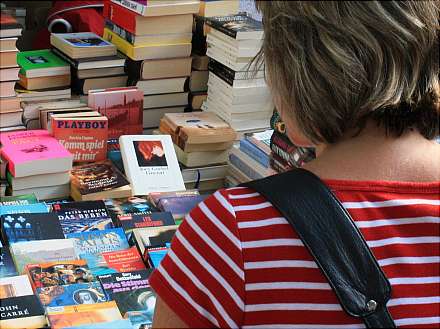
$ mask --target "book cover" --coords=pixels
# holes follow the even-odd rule
[[[0,241],[0,277],[3,278],[18,275],[12,257],[11,253],[8,247],[7,246],[3,246]]]
[[[64,237],[63,231],[59,222],[56,214],[52,213],[43,213],[45,214],[38,213],[34,214],[30,213],[29,214],[23,213],[21,214],[15,214],[3,215],[0,217],[3,237],[4,241],[10,244],[10,245],[17,242],[39,240],[59,239],[63,239]]]
[[[43,76],[61,75],[70,74],[70,68],[69,64],[48,49],[42,50],[26,51],[17,53],[17,63],[21,68],[19,73],[29,78]],[[55,74],[51,73],[49,69],[54,69]],[[40,74],[44,71],[44,75]]]
[[[33,292],[29,279],[26,275],[18,275],[20,276],[4,277],[0,277],[0,299],[4,299],[14,297],[19,297],[33,294]]]
[[[44,203],[32,203],[34,204],[22,205],[0,205],[0,215],[16,214],[27,213],[49,213],[48,208],[46,204]]]
[[[206,18],[206,24],[219,31],[233,38],[238,39],[261,39],[263,35],[263,29],[262,22],[256,20],[245,14],[247,13],[239,13],[241,14],[226,16],[218,16],[210,17]]]
[[[171,241],[174,236],[177,229],[178,229],[178,225],[169,225],[167,226],[156,227],[148,228],[143,228],[135,229],[133,232],[136,241],[138,245],[139,249],[144,257],[146,254],[146,249],[161,247],[167,246]]]
[[[126,173],[124,168],[118,139],[109,139],[107,145],[107,157],[122,173]]]
[[[159,211],[146,197],[127,197],[129,198],[107,199],[103,200],[108,211],[110,215],[115,223],[119,223],[119,217],[132,214],[146,215]]]
[[[52,134],[73,156],[73,162],[77,163],[92,162],[104,160],[107,158],[108,121],[104,115],[100,117],[76,118],[52,118]]]
[[[120,137],[120,143],[122,156],[127,175],[131,183],[133,195],[146,195],[152,192],[181,191],[186,189],[185,187],[171,138],[169,135],[126,135]]]
[[[170,247],[170,244],[166,244],[166,246],[164,247],[160,247],[148,249],[148,259],[151,264],[152,268],[157,268],[160,264],[163,259],[166,255]]]
[[[163,211],[167,211],[172,213],[175,219],[179,219],[184,217],[194,208],[201,202],[206,198],[206,196],[198,195],[187,195],[189,196],[166,197],[161,198],[158,203],[158,207]]]
[[[133,325],[137,327],[142,324],[151,326],[154,313],[156,298],[155,294],[149,284],[148,279],[151,273],[151,270],[143,270],[133,272],[113,274],[105,276],[100,276],[99,278],[104,290],[116,303],[123,316],[130,319]]]
[[[64,327],[64,329],[134,329],[130,320],[126,319],[122,320],[117,320],[103,323],[91,324],[82,325],[71,327]]]
[[[38,297],[44,307],[68,306],[73,305],[94,304],[108,301],[108,300],[99,282],[92,282],[88,283],[82,283],[67,285],[52,286],[37,288],[36,291]]]
[[[148,214],[128,214],[117,217],[121,226],[124,230],[126,234],[137,228],[157,227],[161,226],[174,225],[176,224],[171,212],[156,212]]]
[[[72,260],[68,261],[61,261],[48,263],[34,264],[30,264],[26,265],[25,270],[29,278],[34,289],[48,287],[66,285],[81,283],[87,283],[95,281],[95,279],[88,266],[86,261],[82,260]]]
[[[1,310],[0,315],[0,328],[44,328],[47,324],[44,310],[38,299],[35,295],[25,295],[27,296],[13,297],[0,299]]]
[[[66,261],[70,261],[78,259],[74,246],[74,241],[70,239],[66,239],[45,240],[41,240],[24,242],[14,243],[10,248],[16,267],[18,273],[23,273],[24,269],[27,264],[38,264],[55,262]]]
[[[86,260],[93,273],[97,275],[104,273],[108,270],[107,264],[102,254],[102,253],[128,249],[129,247],[124,231],[120,228],[114,228],[101,231],[96,231],[77,233],[73,233],[67,234],[67,237],[73,239],[75,244],[75,249],[80,258]]]
[[[116,303],[113,301],[103,302],[104,303],[73,305],[68,306],[46,307],[47,315],[51,329],[58,329],[75,326],[103,323],[112,321],[121,320],[122,318]]]
[[[116,167],[108,160],[102,161],[74,167],[71,171],[71,184],[74,189],[78,190],[81,195],[84,195],[101,192],[129,185],[128,181]]]
[[[118,138],[122,135],[135,134],[142,134],[143,126],[143,92],[134,87],[129,87],[125,88],[112,88],[101,90],[95,90],[89,91],[88,102],[88,106],[98,111],[104,116],[108,117],[108,138]]]
[[[31,175],[44,174],[55,172],[67,171],[71,169],[72,163],[72,154],[65,149],[60,143],[45,130],[28,130],[26,131],[19,131],[2,133],[0,137],[0,142],[2,145],[2,155],[8,162],[9,169],[13,176],[16,177]]]
[[[138,251],[135,246],[128,249],[118,251],[106,252],[102,253],[103,258],[106,264],[101,267],[107,267],[105,274],[124,272],[128,272],[145,269],[145,265],[140,256]],[[100,272],[104,275],[104,270]],[[93,266],[93,264],[90,265]]]
[[[103,230],[113,228],[113,224],[109,213],[106,208],[106,206],[103,201],[83,201],[81,202],[77,202],[57,203],[52,205],[52,211],[56,213],[62,227],[64,234],[75,233],[87,231]]]
[[[8,196],[2,196],[0,199],[0,206],[13,206],[26,205],[34,203],[38,203],[38,200],[35,194],[24,194],[26,195]]]

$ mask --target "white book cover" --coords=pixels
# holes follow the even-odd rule
[[[2,298],[17,297],[31,295],[33,295],[33,291],[29,279],[27,275],[16,276],[10,277],[0,278],[0,293],[2,294]]]
[[[133,195],[146,195],[152,192],[161,192],[184,191],[185,187],[172,141],[170,135],[122,135],[119,140],[123,162],[127,177],[131,183]]]

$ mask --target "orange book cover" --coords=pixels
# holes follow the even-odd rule
[[[52,134],[73,156],[73,161],[77,163],[82,163],[99,161],[107,159],[108,119],[104,116],[99,117],[89,117],[67,118],[52,118]]]

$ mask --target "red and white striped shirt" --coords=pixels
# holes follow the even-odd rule
[[[262,196],[250,189],[237,187],[219,191],[196,207],[181,225],[172,243],[171,249],[159,267],[153,274],[150,281],[157,293],[176,314],[191,327],[296,328],[360,328],[365,327],[360,320],[349,316],[342,310],[337,298],[311,256],[286,219]],[[392,296],[387,305],[397,327],[408,327],[439,328],[440,321],[440,183],[372,182],[357,182],[326,180],[326,184],[330,187],[352,216],[389,280],[392,286]]]

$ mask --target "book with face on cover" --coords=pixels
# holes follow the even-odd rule
[[[81,201],[96,200],[110,198],[121,198],[131,196],[131,188],[128,181],[110,160],[102,161],[74,167],[71,171],[71,196],[76,201]]]
[[[121,154],[128,179],[131,183],[133,195],[146,195],[152,192],[184,191],[185,187],[171,138],[169,135],[126,135],[120,137]]]
[[[134,87],[127,87],[125,88],[113,88],[94,90],[89,90],[88,102],[88,106],[99,112],[108,118],[108,139],[118,138],[122,135],[135,134],[141,134],[143,129],[143,92]]]
[[[53,137],[45,130],[28,130],[26,131],[19,131],[2,133],[0,137],[0,142],[2,145],[2,157],[8,161],[9,170],[14,177],[23,177],[41,174],[45,174],[69,171],[72,167],[72,162],[73,158],[72,154],[68,151]]]

